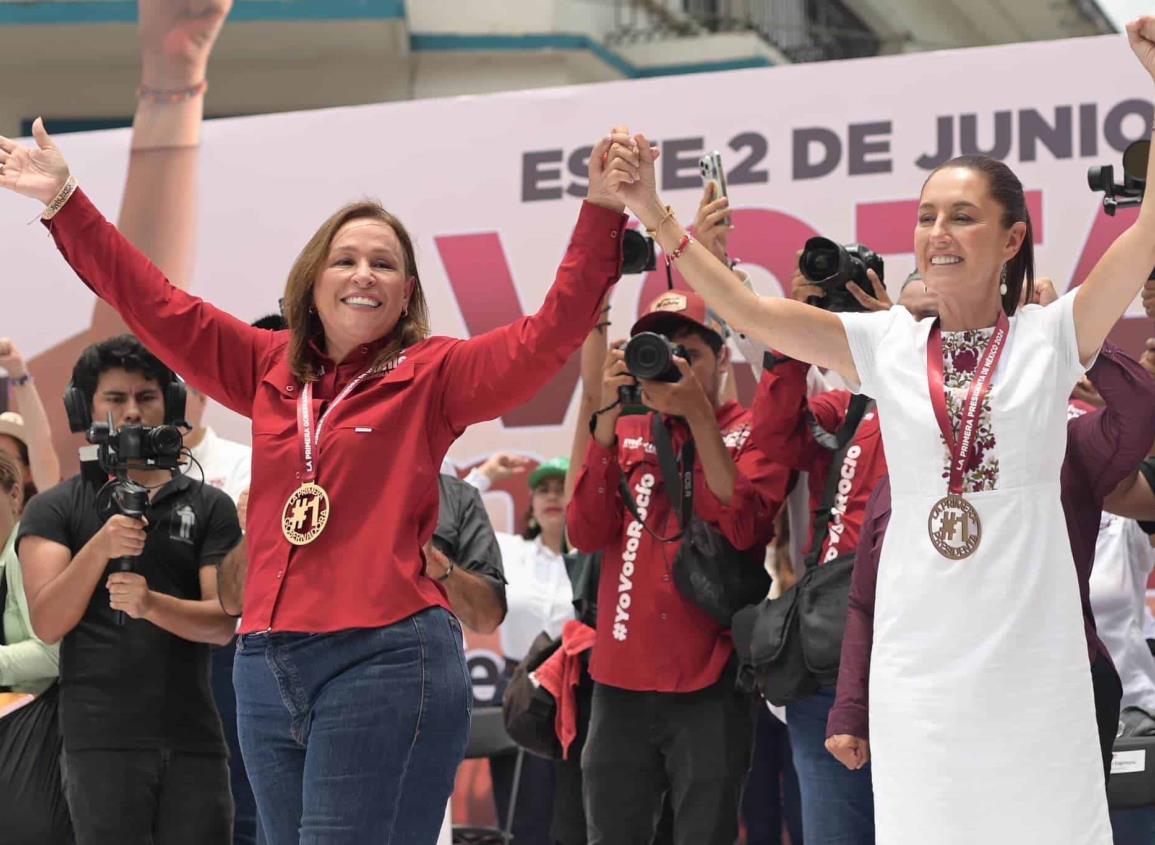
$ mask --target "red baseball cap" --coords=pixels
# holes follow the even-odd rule
[[[703,298],[693,291],[670,290],[663,293],[652,302],[643,316],[637,320],[631,329],[631,336],[648,331],[658,332],[668,337],[689,324],[715,333],[723,343],[728,333],[724,323],[713,311],[708,308]]]

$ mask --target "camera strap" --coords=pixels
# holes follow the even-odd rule
[[[812,414],[807,410],[807,419],[811,433],[817,443],[830,451],[842,450],[851,440],[857,431],[858,426],[873,400],[863,394],[856,394],[851,398],[843,424],[837,432],[831,433],[822,428]]]
[[[663,543],[674,542],[682,537],[689,523],[693,510],[693,470],[696,452],[692,438],[688,438],[681,451],[680,462],[675,458],[670,434],[660,415],[655,413],[652,417],[651,431],[666,492],[679,524],[679,531],[671,537],[662,537],[647,526],[624,476],[619,479],[619,488],[627,509],[651,536]]]
[[[805,569],[808,570],[819,563],[826,540],[829,525],[833,518],[834,507],[837,490],[848,453],[866,411],[874,405],[873,399],[859,394],[852,397],[848,409],[846,418],[836,434],[825,432],[826,436],[835,440],[837,444],[837,448],[831,460],[825,490],[813,524],[812,537],[813,547],[804,560]]]

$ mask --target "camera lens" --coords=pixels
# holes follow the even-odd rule
[[[673,352],[669,341],[662,335],[652,332],[642,332],[630,339],[625,349],[625,359],[627,368],[631,374],[640,379],[655,380],[667,380],[668,371],[672,368],[677,372],[672,360]]]
[[[822,283],[838,277],[848,276],[849,257],[842,246],[827,238],[815,237],[807,241],[799,261],[799,270],[807,280],[816,283]]]
[[[157,456],[174,456],[179,454],[182,446],[182,438],[180,432],[176,427],[164,425],[153,428],[148,433],[148,444],[152,453]]]

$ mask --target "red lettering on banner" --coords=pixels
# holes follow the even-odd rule
[[[435,242],[470,336],[476,336],[512,322],[524,316],[511,273],[497,233],[435,237]],[[575,354],[555,377],[548,382],[529,402],[507,413],[501,418],[504,425],[511,428],[562,424],[578,381],[580,368],[579,356]]]
[[[1096,203],[1093,223],[1067,289],[1072,289],[1083,283],[1095,265],[1118,236],[1136,221],[1138,213],[1136,208],[1119,209],[1115,216],[1107,216]],[[1133,357],[1138,358],[1143,354],[1146,338],[1155,333],[1149,319],[1123,317],[1112,330],[1108,338]]]

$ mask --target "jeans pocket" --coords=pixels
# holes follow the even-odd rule
[[[458,657],[464,686],[463,691],[467,713],[471,715],[473,702],[472,682],[465,653],[464,636],[462,627],[457,617],[449,612],[444,612],[446,617],[453,642],[451,647]]]

